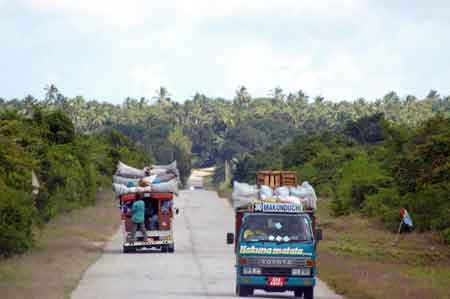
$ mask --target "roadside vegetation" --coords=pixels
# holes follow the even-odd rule
[[[393,91],[371,102],[361,98],[352,102],[328,100],[320,96],[310,97],[302,90],[287,93],[278,87],[271,89],[268,97],[252,98],[245,86],[238,86],[234,99],[211,98],[200,93],[181,103],[172,99],[168,90],[162,86],[154,95],[138,99],[126,98],[121,105],[87,100],[80,96],[68,98],[54,85],[48,85],[44,99],[39,100],[29,95],[23,99],[0,100],[2,148],[0,155],[6,161],[0,166],[6,169],[0,181],[0,188],[24,191],[7,197],[18,198],[14,203],[29,201],[31,168],[43,182],[43,186],[35,205],[43,220],[47,220],[60,211],[91,198],[102,177],[109,177],[115,161],[120,158],[136,165],[142,165],[142,157],[152,157],[156,163],[164,164],[176,159],[184,181],[188,177],[192,167],[216,166],[213,183],[225,192],[229,191],[231,180],[252,181],[258,169],[292,169],[297,171],[301,179],[310,181],[319,191],[321,195],[333,198],[333,212],[338,216],[357,211],[381,219],[389,230],[395,229],[398,221],[398,208],[403,207],[410,211],[418,231],[438,231],[443,241],[450,241],[449,193],[449,135],[450,97],[440,95],[432,89],[425,98],[420,99],[412,95],[401,98]],[[133,151],[137,143],[140,153]],[[20,219],[31,219],[27,214]],[[24,241],[23,249],[30,246]]]
[[[74,209],[91,205],[95,202],[97,190],[103,186],[110,188],[110,180],[117,161],[122,160],[129,164],[145,166],[150,161],[150,157],[142,152],[134,142],[117,131],[112,129],[88,135],[77,133],[69,116],[61,111],[44,109],[36,107],[25,115],[17,110],[6,110],[0,113],[0,195],[0,257],[19,253],[23,253],[32,248],[35,242],[36,228],[41,227],[57,215]],[[39,187],[32,188],[32,171],[37,179]]]
[[[32,298],[55,299],[70,298],[71,293],[76,287],[85,271],[104,251],[105,244],[117,230],[120,224],[120,220],[118,216],[116,203],[113,199],[114,195],[111,191],[98,192],[96,203],[82,209],[77,209],[56,216],[49,221],[42,230],[36,232],[34,249],[22,254],[0,259],[0,286],[1,298],[5,299]],[[122,254],[119,247],[116,252],[112,251],[108,254]]]
[[[357,212],[366,217],[372,217],[381,221],[388,231],[396,231],[400,220],[399,210],[404,207],[408,210],[414,221],[414,229],[419,232],[436,231],[442,241],[450,244],[450,118],[438,115],[425,121],[416,127],[412,128],[387,120],[383,114],[376,114],[354,121],[350,121],[340,130],[334,132],[324,131],[306,135],[300,134],[285,146],[268,151],[258,151],[244,155],[236,164],[233,180],[254,182],[256,171],[264,169],[288,169],[297,171],[300,180],[311,182],[321,196],[331,198],[331,211],[337,217]]]
[[[450,248],[438,240],[436,233],[431,232],[421,233],[415,232],[400,235],[398,241],[394,243],[396,237],[395,234],[385,229],[382,222],[370,219],[358,212],[336,218],[331,208],[332,202],[326,199],[319,199],[318,218],[324,233],[324,240],[320,242],[318,252],[318,275],[339,293],[350,299],[418,298],[443,299],[450,298]]]

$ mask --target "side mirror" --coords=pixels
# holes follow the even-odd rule
[[[315,237],[316,241],[324,240],[323,239],[323,234],[321,229],[317,229],[315,233]]]
[[[179,213],[179,209],[177,208],[175,208],[175,214],[178,215]]]
[[[227,244],[233,244],[234,242],[234,234],[232,233],[227,233]]]

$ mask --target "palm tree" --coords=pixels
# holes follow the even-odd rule
[[[239,107],[247,107],[251,100],[251,97],[246,87],[244,86],[239,86],[236,90],[236,95],[235,100],[238,103]]]
[[[165,87],[161,86],[157,91],[156,89],[156,96],[152,98],[155,99],[156,99],[159,104],[169,104],[171,101],[170,97],[171,95]]]
[[[52,84],[46,86],[44,89],[46,91],[45,98],[45,103],[46,105],[50,105],[54,103],[56,101],[58,92],[59,92],[57,87],[52,83]]]
[[[283,92],[283,89],[278,86],[268,92],[270,93],[269,94],[272,98],[274,102],[284,102],[286,96]]]
[[[23,112],[26,116],[31,117],[33,114],[34,107],[37,102],[37,99],[30,95],[29,95],[25,97],[23,101]]]

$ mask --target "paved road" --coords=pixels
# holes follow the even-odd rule
[[[233,230],[233,212],[231,207],[224,199],[220,199],[215,192],[200,190],[182,191],[180,195],[176,200],[176,206],[180,208],[180,213],[175,219],[175,233],[174,238],[176,243],[175,254],[154,252],[150,253],[122,254],[121,248],[122,234],[120,230],[105,249],[104,253],[100,259],[88,269],[77,288],[72,294],[72,299],[113,298],[153,298],[234,298],[234,257],[232,247],[225,244],[225,233]],[[320,281],[316,291],[316,298],[329,299],[341,298],[333,293]],[[255,296],[265,298],[286,298],[293,297],[292,293],[273,294],[256,291]],[[201,185],[201,179],[193,177],[192,185]]]

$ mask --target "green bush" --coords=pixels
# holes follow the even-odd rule
[[[395,188],[379,188],[375,194],[369,195],[364,203],[363,207],[362,212],[366,215],[374,217],[379,217],[386,226],[392,230],[396,230],[399,222],[399,211],[402,206],[402,199]]]
[[[0,190],[2,197],[0,201],[0,256],[7,256],[16,253],[22,253],[32,247],[33,243],[33,225],[35,222],[35,215],[34,205],[30,195],[26,194],[25,192],[6,189]]]
[[[449,227],[445,229],[441,232],[441,237],[444,242],[450,245],[450,227]]]
[[[334,180],[336,183],[336,192],[332,202],[332,209],[337,215],[346,213],[350,211],[350,209],[358,209],[362,208],[368,196],[376,194],[379,188],[384,187],[389,185],[391,178],[384,173],[377,161],[370,160],[365,153],[362,152],[358,157],[351,161],[344,163],[342,167],[338,170]]]

